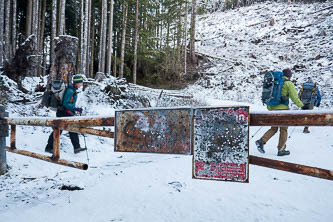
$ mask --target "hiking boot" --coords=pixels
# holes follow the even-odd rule
[[[255,143],[259,152],[264,154],[265,153],[264,146],[265,143],[261,140],[263,139],[260,139],[255,142]]]
[[[75,148],[74,151],[75,155],[76,154],[82,151],[87,150],[87,148],[82,148],[78,147],[80,148]]]
[[[307,127],[305,127],[303,131],[303,133],[310,133],[309,128]]]
[[[277,155],[280,156],[290,155],[290,151],[286,150],[286,145],[283,145],[285,146],[281,149],[278,149],[278,151]]]

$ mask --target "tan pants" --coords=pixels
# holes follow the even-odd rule
[[[266,143],[271,137],[275,135],[278,130],[278,128],[280,128],[280,134],[278,148],[280,150],[284,150],[288,135],[288,127],[275,127],[271,127],[261,138],[264,143]]]

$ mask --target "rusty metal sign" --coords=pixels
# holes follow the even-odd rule
[[[191,141],[192,127],[192,109],[188,108],[177,108],[173,109],[156,109],[134,110],[120,110],[115,112],[115,151],[126,152],[164,153],[175,154],[185,154],[190,155],[192,145]]]
[[[249,158],[249,123],[248,119],[249,115],[249,107],[243,106],[245,107],[225,107],[203,108],[194,109],[193,115],[194,123],[194,133],[193,144],[194,148],[193,159],[193,178],[242,182],[248,182]]]

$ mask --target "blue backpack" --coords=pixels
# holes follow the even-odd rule
[[[303,103],[305,105],[312,109],[314,105],[315,106],[319,106],[320,101],[321,100],[317,98],[320,96],[318,88],[316,85],[316,83],[310,82],[305,82],[307,83],[303,83],[303,85],[300,91],[299,95],[300,99]]]
[[[264,78],[263,84],[262,99],[261,97],[263,104],[265,104],[271,106],[282,104],[288,105],[289,101],[290,100],[285,100],[283,99],[281,94],[282,88],[283,85],[286,80],[284,77],[283,72],[275,71],[271,72],[269,72],[265,73]]]

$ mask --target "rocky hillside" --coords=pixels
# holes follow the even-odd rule
[[[289,66],[294,73],[293,80],[298,88],[309,76],[317,81],[323,94],[322,107],[331,107],[333,102],[333,11],[332,2],[307,4],[296,4],[288,5],[284,3],[267,2],[233,10],[200,16],[197,23],[197,52],[209,56],[211,63],[210,68],[201,73],[201,77],[195,85],[188,88],[187,92],[194,92],[196,98],[206,98],[210,96],[216,99],[232,100],[260,104],[261,86],[264,71],[276,69],[281,70]]]

